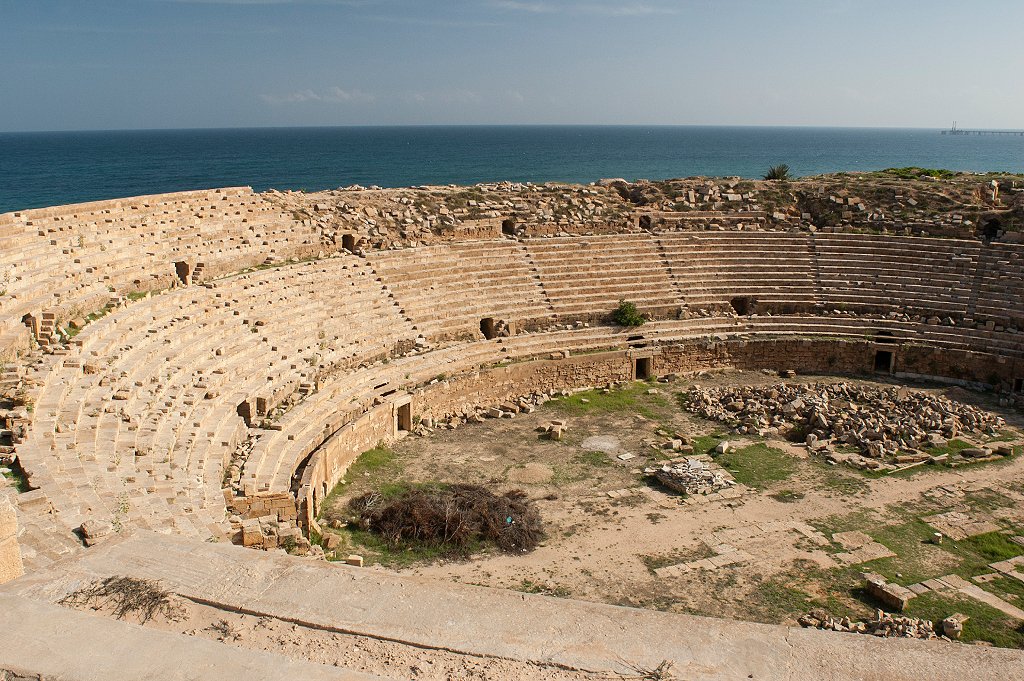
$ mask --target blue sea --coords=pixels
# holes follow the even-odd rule
[[[796,175],[879,169],[912,165],[963,170],[1024,172],[1024,136],[944,136],[934,129],[788,128],[776,127],[504,126],[423,127],[338,127],[24,133],[0,133],[0,212],[108,198],[233,185],[250,185],[259,191],[267,188],[317,190],[355,184],[391,187],[425,184],[463,184],[497,180],[590,182],[605,177],[661,179],[696,175],[758,177],[772,164],[787,163]]]

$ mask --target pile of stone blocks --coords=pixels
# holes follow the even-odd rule
[[[833,617],[821,610],[814,610],[798,618],[798,623],[805,628],[814,628],[842,632],[865,634],[881,637],[895,637],[925,639],[936,639],[940,636],[936,631],[934,623],[930,620],[889,614],[881,610],[877,611],[875,619],[867,621],[853,621],[848,617]]]
[[[309,555],[314,548],[298,526],[292,521],[281,521],[276,516],[269,515],[263,517],[240,520],[234,520],[231,526],[236,527],[241,544],[246,547],[266,550],[283,549],[296,555]]]
[[[1006,424],[1003,418],[984,410],[931,393],[894,387],[882,388],[840,382],[827,384],[779,384],[768,386],[723,387],[706,389],[696,386],[690,391],[687,409],[703,417],[728,423],[739,434],[784,437],[795,431],[804,435],[809,450],[838,457],[835,447],[853,447],[859,451],[858,460],[868,459],[867,467],[884,468],[931,460],[925,449],[945,445],[948,439],[964,434],[993,435]],[[984,458],[994,452],[980,449],[969,456]],[[998,451],[1012,454],[1012,449],[1005,447]]]
[[[687,495],[708,495],[733,487],[738,484],[723,470],[712,465],[709,457],[686,457],[679,460],[675,460],[660,467],[645,468],[644,473],[653,476],[660,484],[673,491]]]

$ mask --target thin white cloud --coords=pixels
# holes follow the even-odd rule
[[[556,11],[555,7],[548,3],[540,2],[524,2],[517,0],[493,0],[492,4],[495,8],[534,13],[546,13]]]
[[[585,14],[620,17],[634,17],[675,14],[679,11],[675,7],[639,2],[572,2],[561,4],[554,2],[538,2],[518,0],[491,0],[490,5],[498,9],[537,14],[551,13],[580,14]]]
[[[401,98],[408,102],[419,104],[477,104],[483,102],[484,98],[477,92],[466,89],[455,89],[451,90],[427,91],[416,91],[404,93]]]
[[[379,4],[378,0],[159,0],[157,1],[185,4],[234,5],[282,5],[289,4],[298,5],[302,4],[311,5],[336,5],[356,7],[361,7]]]
[[[307,89],[285,94],[261,94],[260,98],[265,102],[274,105],[312,102],[329,103],[371,103],[377,100],[375,95],[358,90],[347,90],[334,86],[320,91],[315,91],[311,89]]]

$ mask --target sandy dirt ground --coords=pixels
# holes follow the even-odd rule
[[[686,413],[676,405],[675,395],[690,384],[654,385],[655,395],[641,391],[632,407],[570,409],[551,403],[534,413],[403,440],[395,446],[406,480],[417,481],[471,482],[503,489],[520,487],[539,501],[549,538],[534,552],[523,555],[483,554],[471,559],[410,566],[405,572],[473,584],[531,591],[587,600],[731,618],[793,624],[800,613],[782,613],[755,603],[757,588],[772,577],[796,577],[807,567],[837,567],[829,538],[815,529],[825,519],[867,512],[882,526],[892,520],[890,510],[896,504],[939,499],[943,508],[970,511],[962,499],[971,491],[994,489],[1020,502],[1017,508],[1024,508],[1024,456],[1002,465],[950,468],[927,466],[911,477],[873,477],[810,459],[805,448],[782,441],[766,441],[794,457],[794,474],[761,490],[745,489],[739,497],[693,504],[642,480],[641,469],[655,461],[667,430],[692,437],[722,432],[721,426]],[[658,574],[651,568],[716,556],[735,549],[750,556],[738,563],[672,575]],[[776,382],[780,379],[757,373],[733,372],[699,379],[701,385]],[[560,443],[544,439],[535,430],[554,419],[567,420],[568,434]],[[974,401],[1003,414],[1016,429],[1023,425],[1019,414],[1004,413],[980,396],[956,388],[954,398]],[[357,479],[335,502],[340,504],[367,485]],[[802,496],[798,501],[782,501],[772,495],[781,491]],[[727,434],[727,440],[741,447],[751,441]],[[626,462],[617,458],[622,452],[636,455]]]

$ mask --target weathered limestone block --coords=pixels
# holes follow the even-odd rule
[[[916,594],[908,588],[895,584],[888,583],[884,577],[873,573],[864,573],[865,585],[867,593],[890,609],[902,612],[911,598],[915,598]]]
[[[91,519],[82,523],[79,529],[83,537],[86,546],[92,546],[101,540],[109,536],[113,533],[113,525],[109,522]]]

